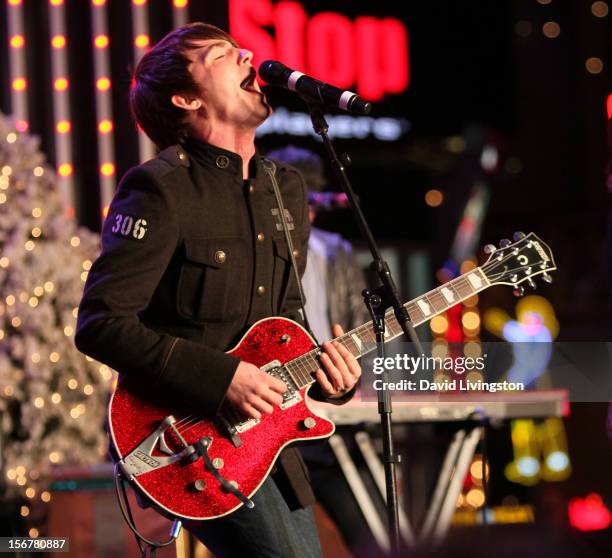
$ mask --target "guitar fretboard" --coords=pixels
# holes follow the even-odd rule
[[[423,295],[404,304],[414,326],[417,326],[488,287],[490,283],[482,269],[479,267]],[[376,334],[372,323],[368,322],[348,332],[334,340],[342,344],[352,354],[358,359],[376,348]],[[285,364],[285,368],[295,383],[300,389],[315,382],[314,373],[320,367],[319,358],[321,350],[317,348]],[[393,310],[388,310],[385,316],[385,342],[391,341],[403,334],[402,329],[394,314]]]

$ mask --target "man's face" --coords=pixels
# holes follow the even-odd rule
[[[253,55],[250,51],[235,47],[226,40],[212,39],[203,41],[198,49],[191,51],[190,57],[193,61],[189,68],[194,80],[200,88],[199,97],[203,104],[203,116],[212,123],[221,122],[245,129],[255,129],[273,112],[255,78],[256,74],[252,64]]]

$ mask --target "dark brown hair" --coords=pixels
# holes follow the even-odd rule
[[[198,22],[182,26],[169,33],[141,58],[134,73],[130,91],[130,105],[133,116],[137,123],[153,142],[161,149],[185,140],[189,132],[186,120],[187,111],[172,104],[171,97],[178,93],[199,93],[199,86],[194,81],[189,69],[191,61],[187,55],[188,51],[199,48],[199,41],[217,39],[229,41],[233,46],[237,46],[233,38],[226,32],[212,25]]]

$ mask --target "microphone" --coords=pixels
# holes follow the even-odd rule
[[[270,85],[276,86],[296,92],[308,101],[320,103],[328,107],[338,108],[351,113],[363,115],[369,114],[371,110],[371,103],[365,101],[356,94],[350,91],[346,91],[312,78],[300,72],[292,70],[280,62],[272,60],[266,60],[259,66],[259,76]]]

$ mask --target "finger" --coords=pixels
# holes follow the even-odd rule
[[[273,410],[273,406],[260,397],[255,397],[250,402],[251,406],[261,413],[272,414]]]
[[[241,406],[241,413],[247,417],[256,419],[260,419],[262,414],[258,411],[252,406],[246,403]]]
[[[343,376],[348,373],[348,368],[343,358],[340,354],[338,350],[338,343],[333,343],[327,342],[323,344],[326,353],[331,359],[335,367],[340,371]]]
[[[356,358],[345,346],[340,343],[335,343],[336,348],[343,359],[347,367],[349,373],[352,378],[357,379],[361,376],[361,368]]]
[[[326,353],[322,353],[320,358],[321,360],[322,367],[329,378],[335,389],[340,390],[344,390],[344,383],[342,374],[334,364],[330,356]]]
[[[287,389],[287,385],[281,380],[270,375],[266,374],[268,380],[267,385],[270,389],[277,393],[282,395]]]
[[[336,394],[336,390],[330,382],[326,374],[322,369],[318,369],[315,374],[318,382],[324,394],[325,395],[330,396]]]
[[[267,390],[261,394],[262,399],[263,399],[267,402],[272,405],[280,406],[283,401],[283,396],[278,393],[271,390]]]

